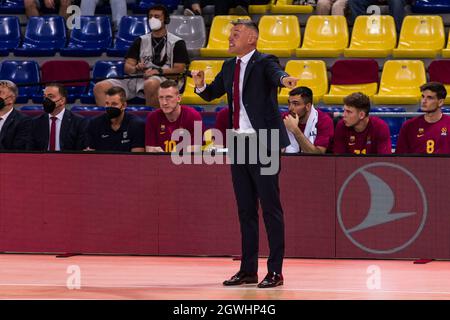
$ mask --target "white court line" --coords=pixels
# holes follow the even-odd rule
[[[129,285],[125,286],[117,285],[93,285],[84,286],[82,284],[80,289],[69,290],[75,292],[80,290],[95,289],[101,288],[102,289],[144,289],[148,288],[155,289],[174,289],[179,290],[184,289],[195,290],[217,290],[221,291],[226,290],[243,290],[247,291],[253,289],[259,292],[276,291],[288,291],[311,292],[334,293],[364,293],[368,294],[377,293],[420,294],[431,295],[435,294],[450,295],[450,291],[412,291],[390,290],[377,290],[345,289],[336,289],[292,288],[282,288],[284,287],[259,289],[253,286],[229,287],[206,287],[184,286],[138,285]],[[0,287],[16,286],[29,287],[63,287],[68,289],[66,285],[58,284],[0,284]]]

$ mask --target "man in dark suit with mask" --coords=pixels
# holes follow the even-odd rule
[[[67,99],[67,90],[63,85],[56,83],[46,85],[44,92],[44,97],[43,106],[45,113],[33,119],[31,146],[31,150],[52,151],[81,151],[87,147],[87,120],[65,108]]]
[[[236,54],[236,58],[229,59],[224,62],[222,69],[211,84],[205,86],[204,71],[192,71],[197,93],[208,102],[227,93],[229,110],[228,128],[232,128],[238,140],[256,136],[258,148],[257,163],[251,161],[252,147],[255,143],[249,142],[242,148],[236,148],[234,156],[244,153],[249,156],[241,164],[232,158],[231,171],[234,191],[236,196],[242,239],[242,258],[239,272],[223,283],[227,286],[258,282],[258,245],[259,241],[258,204],[259,198],[262,208],[264,221],[268,237],[270,252],[267,264],[268,272],[264,279],[258,284],[259,288],[275,287],[283,284],[282,266],[284,255],[284,222],[278,184],[279,166],[274,173],[264,174],[265,164],[261,155],[261,149],[272,154],[279,165],[279,152],[289,144],[289,139],[278,109],[277,96],[277,88],[283,86],[294,88],[298,79],[291,77],[282,70],[276,56],[263,54],[255,50],[259,32],[256,24],[250,20],[238,20],[233,23],[229,40],[229,53]],[[268,140],[263,135],[263,129],[268,131]],[[227,135],[227,147],[232,143]]]
[[[14,105],[18,92],[17,86],[12,82],[8,80],[0,80],[0,150],[25,150],[29,148],[30,142],[31,122],[31,118],[14,109]]]

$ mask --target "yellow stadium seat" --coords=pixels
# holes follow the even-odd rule
[[[231,21],[239,19],[251,19],[247,16],[231,16],[215,16],[212,23],[210,31],[209,40],[206,48],[200,48],[200,55],[203,57],[231,57],[236,55],[228,53],[229,43],[229,37],[232,26]]]
[[[420,86],[426,83],[426,77],[424,63],[419,60],[390,60],[385,62],[381,78],[379,93],[373,97],[376,104],[415,104],[419,102],[421,95]]]
[[[330,92],[323,97],[323,101],[327,104],[342,104],[345,97],[355,92],[361,92],[365,94],[370,97],[373,97],[377,93],[378,85],[377,83],[369,83],[365,84],[343,85],[330,85]]]
[[[358,16],[355,21],[352,31],[351,40],[349,48],[344,49],[344,56],[347,57],[375,58],[384,58],[392,54],[392,50],[395,48],[397,41],[397,34],[394,20],[392,16],[378,15],[372,15],[370,16]]]
[[[297,86],[305,86],[310,88],[313,92],[313,97],[314,103],[318,103],[322,97],[328,90],[328,82],[326,65],[324,61],[320,60],[291,60],[287,62],[285,70],[288,74],[299,79]],[[282,88],[282,89],[278,96],[278,102],[281,104],[287,104],[290,89],[286,88]]]
[[[258,50],[265,53],[273,54],[279,57],[290,57],[295,51],[295,49],[299,47],[301,38],[300,31],[300,27],[298,19],[296,16],[288,15],[284,16],[266,15],[259,20],[259,38],[257,46]]]
[[[195,60],[191,62],[189,69],[192,70],[203,70],[205,73],[205,82],[208,84],[212,82],[221,69],[223,64],[223,60]],[[191,77],[187,77],[185,90],[182,97],[181,104],[218,104],[224,102],[224,96],[209,102],[205,101],[194,92],[195,85],[193,80]]]
[[[450,34],[449,32],[448,42],[447,43],[447,47],[441,51],[443,52],[441,53],[443,58],[450,58]]]
[[[445,44],[445,35],[442,17],[437,15],[431,16],[411,16],[411,15],[404,18],[400,34],[399,43],[397,48],[393,50],[393,57],[414,58],[434,58],[439,54],[440,54]]]
[[[349,37],[348,32],[347,19],[343,16],[327,16],[310,16],[308,19],[304,35],[302,47],[296,49],[296,53],[297,57],[339,57],[348,45]]]
[[[271,9],[271,13],[276,14],[305,14],[312,13],[314,8],[310,5],[293,5],[293,0],[277,0],[276,2],[272,4]]]

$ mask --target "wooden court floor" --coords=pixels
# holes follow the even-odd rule
[[[450,299],[450,261],[434,261],[428,264],[417,265],[410,261],[358,260],[286,259],[284,267],[285,285],[272,289],[258,289],[254,284],[236,287],[222,287],[222,281],[236,272],[240,262],[227,258],[104,256],[76,256],[68,258],[57,258],[53,255],[0,254],[0,299],[154,299],[169,300],[200,299],[204,300],[279,299],[305,300],[310,299]],[[260,279],[266,273],[265,259],[260,259]]]

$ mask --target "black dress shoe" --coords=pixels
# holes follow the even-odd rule
[[[263,280],[263,281],[258,284],[258,288],[267,288],[276,287],[282,285],[283,285],[283,278],[282,274],[279,274],[274,272],[272,273],[268,273]]]
[[[245,284],[251,284],[258,283],[258,278],[257,273],[248,273],[241,271],[237,273],[228,280],[223,281],[223,285],[228,286],[238,285]]]

